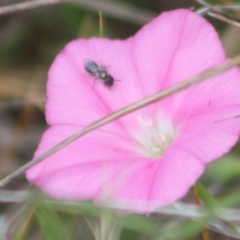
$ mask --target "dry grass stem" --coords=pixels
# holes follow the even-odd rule
[[[37,163],[61,149],[85,134],[94,130],[120,117],[137,110],[147,105],[151,104],[175,93],[183,90],[208,79],[209,78],[219,74],[239,64],[240,64],[240,54],[230,61],[225,62],[220,64],[215,67],[210,69],[203,72],[198,75],[167,89],[156,94],[150,96],[130,105],[111,114],[95,122],[74,134],[48,150],[44,153],[28,162],[28,163],[24,165],[20,168],[0,181],[0,187],[4,186],[13,179],[23,173],[28,169]]]
[[[97,12],[100,11],[104,14],[118,19],[132,22],[138,24],[144,24],[148,22],[156,16],[149,12],[135,8],[130,5],[127,5],[110,1],[92,0],[91,1],[85,0],[35,0],[33,1],[24,2],[5,6],[0,8],[0,15],[4,15],[17,12],[28,10],[45,6],[48,6],[66,2],[74,3],[80,5],[84,8]]]

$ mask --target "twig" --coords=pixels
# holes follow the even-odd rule
[[[102,126],[118,118],[134,111],[157,101],[194,85],[208,79],[209,78],[219,74],[235,66],[240,63],[240,54],[230,61],[225,62],[220,64],[215,67],[210,69],[203,72],[198,75],[165,90],[132,104],[109,115],[97,121],[83,129],[77,132],[68,138],[64,140],[39,156],[33,159],[11,174],[6,177],[0,181],[0,187],[4,186],[17,176],[23,173],[28,169],[59,150],[87,133],[92,131],[97,128]]]
[[[197,0],[195,1],[202,5],[206,7],[207,8],[202,9],[196,12],[200,14],[204,14],[206,13],[210,16],[216,18],[220,20],[236,26],[239,27],[240,27],[240,18],[236,16],[231,15],[224,12],[221,8],[217,6],[213,6],[209,4],[202,0]],[[240,6],[239,7],[240,9]]]
[[[230,6],[222,5],[216,5],[215,7],[223,9],[237,10],[240,9],[240,5],[228,5]]]
[[[223,14],[225,15],[216,13],[209,11],[211,12],[206,13],[210,16],[225,22],[229,24],[233,25],[237,27],[240,27],[240,20],[239,18],[228,14]]]
[[[33,1],[29,1],[15,4],[5,6],[0,8],[0,15],[4,15],[8,14],[32,9],[45,6],[52,5],[60,3],[70,1],[68,0],[37,0]]]
[[[18,233],[17,236],[16,240],[21,240],[25,238],[26,236],[27,231],[29,230],[29,226],[33,220],[33,217],[35,209],[33,207],[30,211],[30,212],[27,217],[27,218],[23,223],[23,224]]]
[[[232,5],[228,6],[224,5],[215,5],[215,9],[216,8],[224,10],[226,9],[227,10],[238,10],[240,9],[240,5]],[[208,12],[209,12],[209,8],[208,7],[204,7],[196,11],[195,12],[199,14],[203,15]]]
[[[110,16],[122,20],[128,21],[139,24],[144,24],[154,18],[155,14],[135,8],[130,5],[122,4],[110,1],[92,0],[91,1],[87,0],[36,0],[20,3],[14,4],[6,6],[0,8],[0,15],[4,15],[16,12],[23,11],[40,7],[57,4],[67,2],[75,3],[83,7],[96,12],[100,11],[107,16]]]

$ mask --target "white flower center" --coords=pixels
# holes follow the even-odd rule
[[[174,128],[172,123],[169,118],[166,117],[161,115],[153,119],[149,118],[145,118],[138,116],[137,117],[137,121],[141,130],[137,131],[135,135],[135,139],[141,144],[141,152],[151,158],[155,159],[160,157],[164,155],[168,147],[173,141],[176,136],[176,131]]]

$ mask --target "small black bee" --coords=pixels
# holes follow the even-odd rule
[[[113,84],[114,82],[114,78],[108,73],[104,67],[100,66],[98,66],[96,62],[92,61],[88,61],[90,62],[86,62],[84,66],[86,71],[91,74],[91,75],[96,77],[96,79],[100,79],[103,80],[104,84],[110,88]]]

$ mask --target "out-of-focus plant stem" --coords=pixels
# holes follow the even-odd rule
[[[29,213],[27,218],[23,224],[17,236],[16,240],[20,240],[24,239],[25,236],[28,230],[33,217],[33,212],[34,214],[35,209],[31,209],[30,213]]]
[[[193,186],[194,198],[196,205],[201,206],[201,202],[199,197],[196,185]],[[209,233],[207,228],[203,228],[202,231],[202,236],[203,240],[210,240],[210,238]]]
[[[86,0],[36,0],[14,4],[5,6],[0,8],[0,15],[4,15],[17,12],[22,11],[28,10],[41,7],[67,2],[75,3],[76,4],[91,11],[99,12],[99,10],[106,15],[111,17],[130,22],[142,25],[148,22],[156,16],[156,15],[146,11],[133,7],[130,5],[115,2],[104,0],[90,0],[92,1]]]
[[[96,240],[119,240],[122,228],[119,226],[115,219],[115,218],[111,212],[107,210],[103,210],[100,215],[99,228],[99,234],[96,238]]]
[[[211,5],[207,3],[203,0],[196,0],[198,3],[206,7],[206,9],[202,9],[197,13],[202,14],[206,13],[210,16],[225,22],[232,25],[239,27],[240,27],[240,18],[239,18],[236,16],[235,16],[228,14],[221,9],[220,7],[214,6]]]
[[[102,38],[104,35],[103,31],[104,27],[103,26],[103,17],[101,11],[99,11],[99,36]]]

